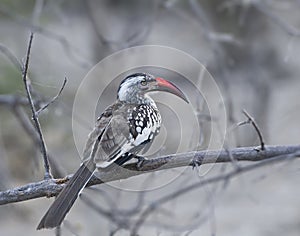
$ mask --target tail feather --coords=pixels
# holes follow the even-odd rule
[[[59,226],[62,222],[77,198],[82,189],[83,189],[93,174],[95,169],[95,165],[91,160],[89,162],[82,164],[64,188],[59,194],[44,216],[41,220],[37,228],[38,230],[44,228],[53,228]]]

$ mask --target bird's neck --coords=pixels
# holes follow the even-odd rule
[[[118,99],[122,102],[124,102],[130,104],[145,104],[150,105],[156,108],[156,104],[152,98],[146,94],[127,94],[127,96],[125,97],[118,97]]]

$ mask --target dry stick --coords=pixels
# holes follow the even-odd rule
[[[240,126],[246,124],[250,124],[248,123],[252,124],[257,133],[259,137],[260,142],[261,150],[265,150],[265,145],[263,139],[262,133],[261,133],[259,128],[254,119],[255,118],[252,118],[246,110],[243,110],[243,114],[249,119],[247,121],[239,123],[238,125]]]
[[[144,160],[143,165],[138,169],[136,164],[134,163],[127,164],[120,168],[116,168],[108,171],[99,172],[99,177],[92,177],[87,185],[90,186],[118,180],[125,179],[147,173],[157,171],[161,171],[178,167],[184,167],[191,166],[193,159],[199,161],[202,165],[225,162],[225,163],[232,162],[226,150],[206,150],[204,151],[197,151],[167,155],[151,159]],[[51,181],[47,180],[31,183],[18,187],[0,192],[0,205],[24,201],[37,198],[55,196],[63,189],[64,185],[71,177],[71,175],[61,179],[54,179]],[[247,147],[231,149],[231,153],[236,161],[252,161],[257,162],[273,158],[280,155],[282,159],[285,160],[284,155],[294,154],[300,152],[300,145],[296,145],[294,146],[266,146],[266,150],[258,152],[254,147]]]
[[[44,110],[49,107],[49,105],[53,104],[58,98],[61,94],[67,82],[67,78],[65,76],[64,81],[61,88],[60,89],[57,95],[50,100],[47,104],[42,107],[37,111],[36,112],[36,116],[40,116],[38,115]]]
[[[44,179],[48,179],[52,178],[50,171],[49,161],[48,159],[46,146],[41,129],[41,127],[37,116],[36,115],[36,111],[27,80],[27,75],[30,57],[30,55],[33,39],[33,32],[31,32],[28,46],[26,55],[26,59],[24,67],[22,71],[22,75],[25,88],[30,107],[31,108],[32,116],[35,126],[39,136],[40,142],[40,147],[42,155],[43,155],[45,172]]]

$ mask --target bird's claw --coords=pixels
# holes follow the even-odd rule
[[[264,151],[265,149],[265,147],[264,147],[260,145],[260,146],[255,147],[254,150],[258,152]]]
[[[142,156],[138,156],[136,157],[138,161],[137,161],[136,165],[138,170],[139,169],[142,167],[142,166],[144,162],[145,161],[148,159]]]
[[[192,169],[194,170],[194,168],[198,167],[202,164],[200,160],[196,158],[194,158],[191,162]]]

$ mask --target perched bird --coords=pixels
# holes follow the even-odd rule
[[[109,106],[96,121],[95,127],[89,136],[83,155],[83,161],[81,165],[59,194],[38,225],[37,229],[58,227],[60,225],[77,198],[80,192],[85,186],[95,171],[100,171],[110,166],[114,163],[121,165],[128,161],[139,152],[145,148],[146,144],[151,143],[154,137],[158,134],[161,123],[161,115],[154,101],[147,93],[157,91],[164,91],[174,94],[188,102],[186,96],[173,84],[161,78],[157,78],[152,75],[144,73],[136,73],[128,76],[121,82],[118,90],[116,102]]]

